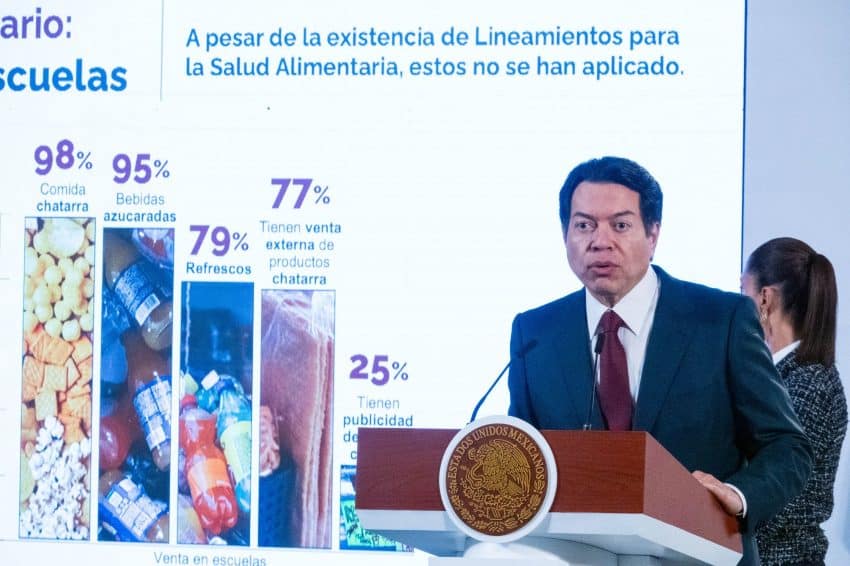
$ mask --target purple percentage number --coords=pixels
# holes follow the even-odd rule
[[[392,380],[400,379],[404,381],[408,380],[409,376],[405,369],[407,365],[407,362],[402,362],[394,361],[391,365],[392,369],[395,370]]]
[[[63,139],[57,143],[55,151],[50,145],[41,145],[36,148],[34,152],[34,159],[37,166],[34,171],[39,175],[47,175],[53,169],[54,165],[60,169],[65,170],[72,168],[75,162],[75,156],[81,160],[78,168],[91,169],[93,165],[90,160],[91,152],[78,151],[75,155],[73,143],[67,139]]]
[[[245,232],[231,232],[226,226],[216,226],[211,229],[210,225],[190,225],[190,231],[198,233],[190,255],[197,255],[200,251],[208,234],[209,234],[209,239],[213,246],[212,254],[218,257],[226,255],[231,249],[239,251],[247,251],[249,247]]]
[[[395,361],[388,365],[389,359],[388,355],[378,354],[371,356],[360,354],[355,354],[349,358],[355,364],[350,373],[350,379],[365,380],[369,380],[375,385],[382,386],[389,382],[391,378],[390,368],[394,369],[393,380],[400,379],[405,381],[410,377],[405,370],[407,363]]]
[[[247,234],[238,232],[232,232],[231,235],[233,239],[234,243],[233,248],[242,251],[246,251],[249,249],[249,245],[245,238],[246,238]]]
[[[323,187],[318,185],[313,185],[313,192],[318,194],[315,200],[315,204],[329,204],[331,199],[327,193],[329,188],[326,186]]]
[[[154,170],[151,167],[151,155],[148,153],[142,153],[136,154],[133,160],[129,154],[120,153],[115,155],[113,162],[113,170],[116,174],[113,178],[114,182],[118,184],[123,184],[128,182],[132,178],[137,184],[144,184],[148,182],[153,178],[169,178],[170,172],[167,168],[168,160],[162,160],[156,159],[152,162]]]
[[[286,191],[292,184],[302,188],[291,208],[300,208],[303,203],[311,184],[313,183],[313,179],[296,179],[284,178],[282,179],[276,178],[272,180],[272,186],[277,187],[277,194],[272,204],[272,208],[279,208],[284,196],[286,196]],[[330,197],[320,196],[323,201],[326,197],[330,203]],[[327,187],[323,190],[327,193]],[[322,189],[321,186],[316,188]]]
[[[168,178],[170,175],[170,171],[167,169],[168,161],[167,159],[162,161],[157,159],[158,160],[154,160],[153,164],[156,169],[155,176],[156,177]]]
[[[93,164],[90,160],[91,152],[78,151],[76,154],[76,158],[78,159],[78,163],[77,168],[82,169],[84,168],[88,170],[92,169]]]

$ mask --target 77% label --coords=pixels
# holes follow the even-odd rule
[[[287,194],[294,195],[285,200],[294,201],[291,205],[293,209],[300,209],[307,198],[307,194],[311,194],[308,202],[312,202],[315,205],[327,205],[331,202],[331,198],[328,192],[330,187],[323,185],[313,184],[313,179],[309,178],[272,178],[271,181],[272,186],[278,189],[272,205],[273,210],[281,207]],[[294,187],[292,191],[289,191],[290,187]]]

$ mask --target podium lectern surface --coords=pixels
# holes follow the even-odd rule
[[[710,493],[649,434],[642,432],[541,431],[554,452],[558,471],[558,486],[549,515],[530,535],[581,542],[619,554],[653,556],[685,563],[736,564],[743,551],[736,521],[723,511]],[[455,556],[463,552],[468,538],[456,528],[444,510],[439,490],[439,470],[443,453],[457,431],[442,429],[364,429],[358,432],[358,464],[356,478],[356,509],[364,527],[438,556]]]

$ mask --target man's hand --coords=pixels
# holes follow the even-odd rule
[[[743,510],[743,502],[737,492],[722,482],[712,475],[699,471],[694,471],[692,475],[707,489],[715,496],[725,511],[729,514],[735,516],[740,515]]]

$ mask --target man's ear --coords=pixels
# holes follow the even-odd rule
[[[656,222],[651,225],[647,231],[647,236],[650,241],[651,252],[650,253],[650,262],[654,257],[654,255],[658,240],[660,232],[660,222]]]

